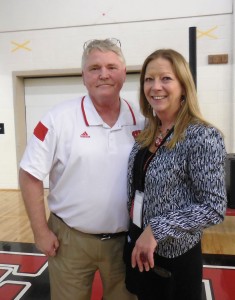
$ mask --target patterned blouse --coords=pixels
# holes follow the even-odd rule
[[[223,221],[227,204],[225,180],[225,166],[226,152],[224,142],[220,133],[217,129],[200,124],[190,124],[186,130],[184,139],[176,144],[173,149],[167,149],[164,145],[160,147],[148,166],[146,173],[145,180],[143,211],[143,228],[150,224],[153,234],[158,244],[156,251],[159,255],[170,258],[176,257],[184,253],[193,247],[200,241],[203,229],[219,223]],[[128,207],[130,212],[131,202],[134,197],[133,176],[133,168],[136,155],[141,146],[136,142],[130,154],[128,170]],[[168,137],[167,141],[171,140],[172,134]]]

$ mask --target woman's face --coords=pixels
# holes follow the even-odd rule
[[[164,117],[173,121],[174,121],[180,109],[181,105],[181,98],[183,94],[183,90],[179,81],[174,73],[171,63],[167,59],[161,58],[157,58],[151,61],[147,66],[144,79],[144,90],[145,96],[149,103],[160,119]]]

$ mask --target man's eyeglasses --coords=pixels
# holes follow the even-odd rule
[[[104,42],[110,43],[108,44],[112,46],[117,46],[121,48],[121,44],[120,40],[119,40],[115,38],[106,38],[108,39],[100,40],[94,39],[86,41],[83,46],[84,51],[89,45],[94,43],[95,46],[97,42],[98,45],[98,43],[103,41]]]

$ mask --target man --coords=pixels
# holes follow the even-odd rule
[[[126,77],[125,61],[117,39],[106,39],[104,40],[93,40],[85,43],[82,61],[82,70],[83,80],[88,92],[87,96],[65,102],[50,110],[38,124],[24,154],[20,166],[20,186],[33,231],[36,245],[42,252],[48,256],[48,261],[52,300],[86,300],[90,299],[93,279],[95,272],[99,270],[103,283],[104,299],[113,300],[136,299],[126,290],[124,282],[124,267],[122,256],[125,234],[128,228],[127,195],[126,187],[127,167],[129,154],[134,142],[135,133],[143,128],[143,119],[126,101],[120,98],[119,94]],[[50,178],[50,185],[48,199],[48,203],[51,213],[47,224],[44,202],[43,180],[49,174]]]

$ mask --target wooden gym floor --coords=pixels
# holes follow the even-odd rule
[[[28,300],[32,299],[37,300],[41,299],[45,300],[49,299],[48,273],[46,269],[47,265],[46,257],[41,255],[35,247],[32,233],[28,219],[19,190],[0,190],[0,300],[11,300],[15,299]],[[228,209],[224,222],[220,224],[204,230],[202,242],[202,248],[204,256],[204,283],[205,289],[203,296],[203,300],[230,300],[234,299],[235,291],[235,286],[233,283],[235,279],[235,209]],[[20,271],[22,262],[26,257],[28,262],[28,267],[34,265],[31,260],[33,254],[35,263],[35,256],[41,268],[38,274],[26,274]],[[94,291],[91,300],[101,300],[102,288],[100,285],[99,278],[96,277]],[[35,281],[39,273],[45,271],[44,279],[39,279],[42,281]],[[23,277],[22,281],[19,281],[19,277],[15,281],[15,275]],[[44,290],[47,295],[43,295],[41,286],[44,286]],[[14,263],[12,260],[12,252],[14,255]],[[45,189],[45,199],[48,192]],[[30,280],[24,276],[31,276]],[[13,297],[10,292],[18,296]],[[47,216],[49,212],[47,208]],[[31,270],[29,272],[36,272]]]
[[[27,243],[34,243],[33,237],[28,219],[19,190],[0,190],[0,241],[20,242]],[[233,216],[226,216],[224,222],[220,224],[205,230],[202,242],[203,253],[212,254],[226,254],[235,255],[235,212]],[[47,190],[45,190],[45,199],[47,194]]]

